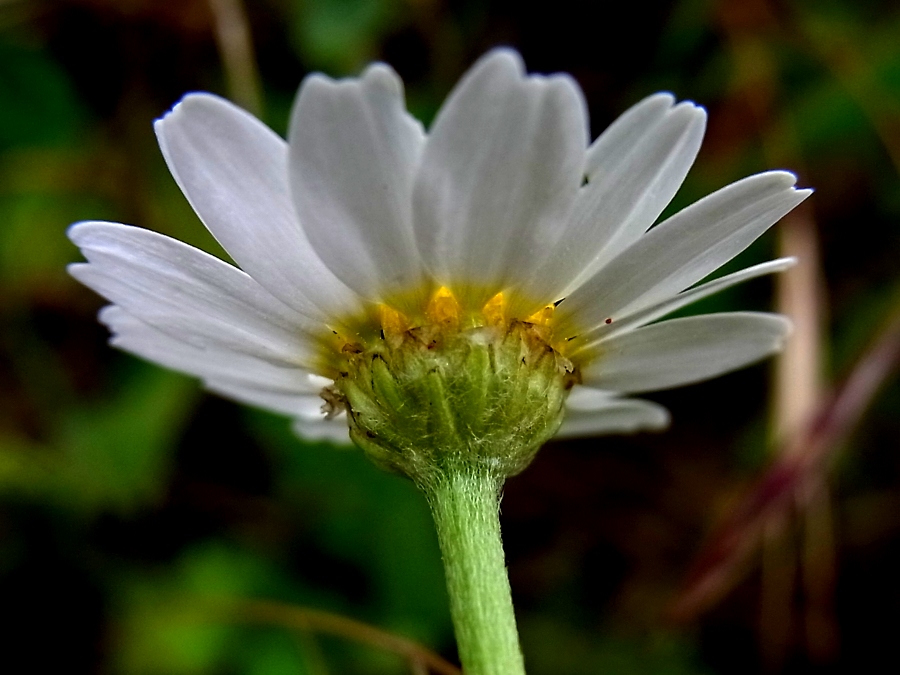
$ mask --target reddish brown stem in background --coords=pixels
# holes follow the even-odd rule
[[[371,625],[337,614],[289,604],[265,600],[238,600],[229,602],[227,612],[216,612],[222,616],[230,616],[233,620],[245,623],[257,623],[274,625],[313,633],[328,634],[370,645],[399,655],[405,658],[415,674],[433,672],[439,675],[463,675],[461,670],[438,655],[415,642],[388,632]]]
[[[817,480],[827,468],[827,461],[845,440],[856,425],[880,388],[897,367],[900,360],[900,311],[891,320],[870,349],[861,357],[842,386],[823,406],[806,432],[798,435],[777,453],[777,459],[726,521],[715,531],[689,571],[684,587],[671,608],[671,616],[678,621],[691,620],[722,597],[736,580],[747,558],[759,545],[765,525],[770,519],[793,508],[795,500],[811,481]]]

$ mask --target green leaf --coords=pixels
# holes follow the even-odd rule
[[[43,50],[4,40],[0,42],[0,100],[3,104],[0,108],[0,149],[17,146],[38,145],[47,146],[70,142],[76,137],[86,116],[65,73],[51,57]]]

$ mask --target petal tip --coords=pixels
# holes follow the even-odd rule
[[[99,310],[97,317],[99,322],[112,329],[112,324],[117,320],[122,319],[125,313],[120,307],[114,304],[110,304],[105,306]]]
[[[86,244],[86,238],[95,233],[102,230],[107,226],[114,226],[117,224],[100,221],[80,221],[70,225],[66,232],[67,237],[77,246],[82,247]]]
[[[102,221],[80,221],[71,225],[67,230],[67,236],[74,244],[80,248],[84,248],[91,245],[90,238],[96,235],[102,237],[104,233],[108,234],[112,232],[132,232],[137,230],[147,231],[135,226],[112,222]]]
[[[347,446],[352,444],[349,434],[349,429],[343,415],[333,420],[327,420],[324,415],[320,418],[312,420],[308,418],[295,418],[292,423],[292,429],[295,434],[302,439],[315,442],[329,442],[338,446]]]
[[[523,59],[517,50],[508,46],[497,46],[490,50],[477,60],[470,70],[471,73],[479,72],[490,69],[495,69],[500,71],[505,70],[520,77],[524,76],[526,71]]]
[[[74,262],[66,265],[66,272],[73,278],[77,281],[81,281],[80,277],[82,273],[81,270],[84,268],[90,267],[90,264],[85,262]]]
[[[85,221],[80,221],[70,225],[66,231],[67,238],[75,244],[78,245],[78,241],[81,237],[85,229],[89,226],[89,222]]]
[[[773,271],[778,272],[784,271],[793,267],[799,262],[799,258],[795,256],[791,256],[775,260],[773,263],[780,263],[772,266],[774,267]]]
[[[672,419],[671,414],[666,408],[660,407],[657,411],[658,413],[656,417],[645,425],[641,430],[649,432],[660,432],[666,430],[671,424]]]
[[[154,121],[154,128],[158,130],[170,122],[177,120],[185,115],[192,114],[194,110],[209,105],[234,105],[223,98],[208,92],[192,92],[185,95],[180,99],[168,110],[161,116]]]
[[[793,333],[794,329],[794,322],[789,317],[782,315],[773,315],[780,322],[780,332],[776,336],[777,351],[783,349],[785,343]]]
[[[645,97],[640,103],[650,104],[651,102],[657,105],[668,104],[668,107],[673,107],[676,103],[676,97],[672,92],[666,91],[661,91]]]
[[[665,112],[672,121],[683,117],[684,128],[698,128],[701,130],[705,130],[707,119],[707,112],[705,108],[689,100],[685,100],[676,104]]]
[[[786,187],[795,187],[797,180],[796,174],[791,171],[780,169],[763,172],[761,175],[769,177],[774,181],[776,181],[782,184]]]
[[[396,85],[402,87],[402,80],[393,68],[388,64],[381,62],[374,62],[366,67],[360,78],[363,81],[374,81],[380,84],[385,84]],[[352,80],[355,78],[348,78]]]

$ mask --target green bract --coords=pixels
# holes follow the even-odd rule
[[[446,330],[439,324],[422,326],[384,337],[361,351],[348,354],[347,367],[331,389],[334,409],[347,408],[351,437],[378,464],[406,475],[421,485],[432,484],[440,473],[474,463],[502,478],[518,473],[528,465],[540,446],[554,435],[563,420],[565,397],[578,378],[573,366],[541,337],[540,326],[513,320],[504,326],[484,326],[463,330]]]

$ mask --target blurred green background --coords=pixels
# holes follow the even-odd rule
[[[224,256],[183,200],[156,147],[150,124],[189,90],[207,90],[238,99],[282,134],[296,86],[308,71],[355,75],[370,59],[386,60],[404,77],[410,109],[427,123],[458,76],[487,48],[503,43],[520,49],[531,71],[572,73],[586,93],[594,135],[637,99],[662,88],[705,105],[711,115],[706,144],[673,209],[745,175],[769,168],[790,168],[817,191],[803,217],[821,248],[806,244],[806,259],[822,267],[813,294],[824,300],[817,333],[823,382],[839,382],[896,306],[900,247],[900,5],[876,0],[689,0],[627,3],[428,0],[0,0],[0,614],[0,670],[7,672],[372,675],[419,672],[390,651],[248,615],[239,599],[265,599],[338,613],[414,639],[452,661],[456,660],[439,555],[425,503],[409,482],[375,469],[356,450],[302,442],[291,435],[285,420],[204,394],[195,382],[113,351],[94,317],[103,302],[66,275],[64,266],[80,257],[64,235],[68,224],[83,219],[113,220],[155,229]],[[674,427],[664,434],[551,443],[525,473],[508,482],[501,510],[511,579],[530,674],[860,673],[896,661],[894,641],[900,629],[900,386],[890,381],[828,466],[829,487],[810,520],[805,506],[789,510],[761,551],[751,550],[728,588],[704,609],[675,620],[670,610],[705,539],[772,459],[773,365],[764,364],[708,383],[653,396],[673,411]],[[705,302],[703,311],[773,307],[773,283],[764,279]],[[737,265],[765,260],[779,245],[773,233],[741,257]],[[253,51],[238,38],[249,27]]]

